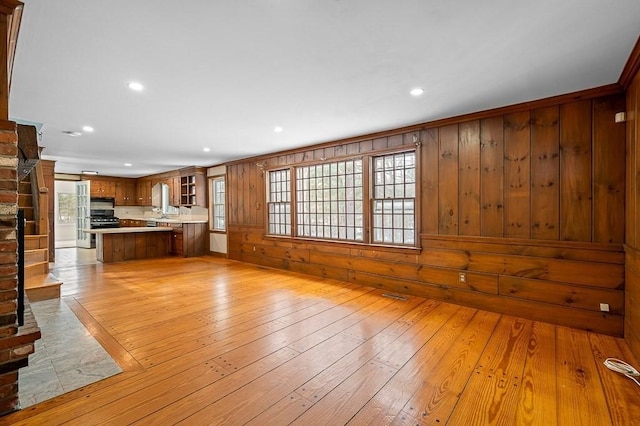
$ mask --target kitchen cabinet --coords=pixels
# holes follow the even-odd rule
[[[180,207],[180,195],[181,197],[180,188],[180,176],[174,177],[167,177],[160,181],[162,183],[168,185],[168,191],[169,197],[167,201],[170,206],[175,206]]]
[[[181,196],[181,179],[179,175],[170,179],[170,185],[169,183],[170,191],[170,206],[180,206]]]
[[[152,180],[138,180],[136,186],[136,206],[152,206]]]
[[[90,197],[106,197],[115,198],[115,180],[105,179],[90,179]]]
[[[184,245],[183,232],[182,228],[173,228],[172,234],[171,239],[172,237],[171,244],[171,254],[175,256],[184,257]]]
[[[196,206],[207,207],[207,198],[206,175],[205,169],[200,167],[191,167],[180,171],[180,205],[185,206]]]
[[[146,225],[146,221],[144,220],[130,219],[120,219],[120,227],[145,227]]]
[[[208,231],[207,222],[202,223],[183,223],[179,224],[173,223],[158,223],[159,226],[173,227],[171,235],[171,254],[177,256],[184,257],[201,256],[208,253]]]
[[[132,206],[137,204],[136,191],[136,184],[135,180],[131,179],[124,178],[115,182],[115,204],[118,206]]]

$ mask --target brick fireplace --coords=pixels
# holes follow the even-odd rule
[[[18,166],[17,127],[15,123],[8,120],[9,90],[13,60],[23,6],[21,2],[13,0],[0,0],[0,63],[4,64],[0,69],[0,416],[19,409],[18,388],[18,376],[20,368],[27,366],[29,355],[34,352],[34,342],[40,338],[40,331],[26,301],[24,325],[18,326],[18,248],[17,235],[18,187],[17,170]]]

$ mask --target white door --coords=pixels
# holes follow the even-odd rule
[[[78,181],[76,185],[77,216],[76,217],[77,224],[76,229],[76,246],[83,248],[91,248],[91,234],[82,231],[90,228],[90,181]]]

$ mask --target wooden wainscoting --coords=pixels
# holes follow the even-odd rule
[[[263,238],[264,231],[257,227],[229,227],[230,255],[232,259],[366,285],[402,293],[434,298],[472,307],[618,336],[623,336],[624,294],[624,252],[621,244],[603,244],[450,236],[422,236],[422,250],[359,247],[354,245],[271,238]],[[609,312],[601,312],[600,303],[609,304]],[[464,283],[459,277],[464,273]]]
[[[155,424],[295,425],[432,424],[473,425],[500,424],[565,425],[569,424],[628,425],[640,417],[636,384],[602,366],[604,357],[617,357],[638,364],[622,339],[413,296],[405,298],[385,297],[386,291],[356,284],[210,257],[200,258],[167,258],[106,264],[65,265],[56,271],[64,281],[63,298],[122,367],[125,372],[0,419],[0,424],[22,425],[45,424]],[[298,251],[289,252],[292,259],[298,260]]]
[[[640,354],[640,257],[640,252],[628,246],[626,247],[626,282],[625,303],[627,307],[625,318],[625,337],[634,354]]]

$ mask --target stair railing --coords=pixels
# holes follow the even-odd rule
[[[35,227],[36,234],[49,234],[48,211],[48,189],[45,185],[45,181],[41,162],[39,160],[38,162],[32,171],[32,190],[33,198]]]

